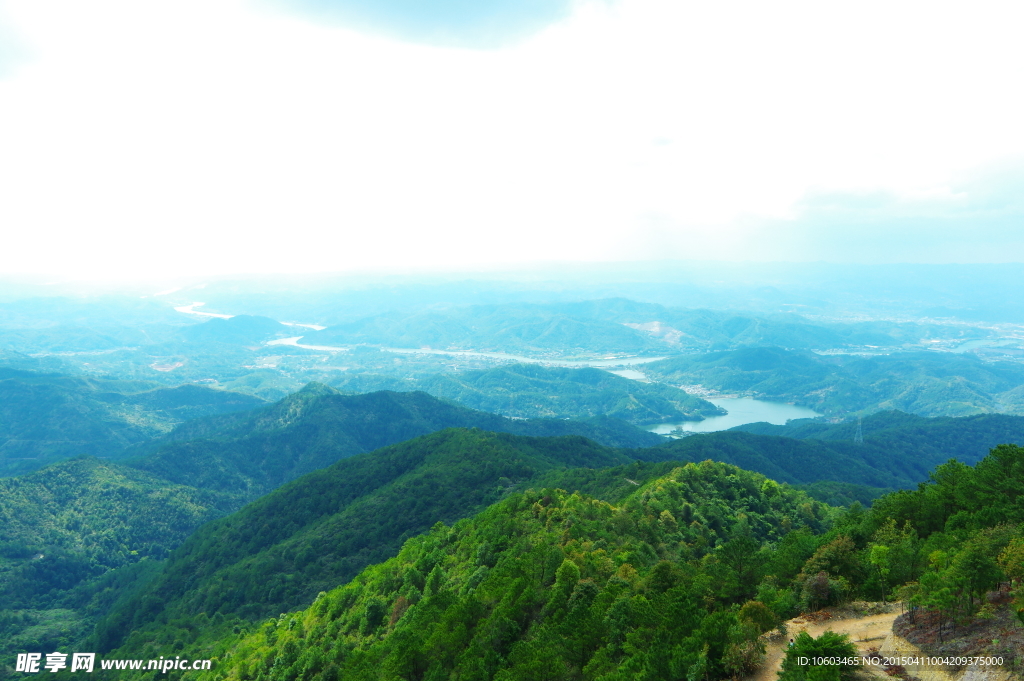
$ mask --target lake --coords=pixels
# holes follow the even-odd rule
[[[821,415],[810,409],[789,404],[745,398],[713,398],[706,400],[726,410],[728,415],[711,417],[699,422],[689,422],[662,424],[645,428],[658,434],[667,435],[677,428],[681,428],[685,432],[711,432],[724,430],[747,423],[766,422],[783,426],[787,420],[816,417]]]

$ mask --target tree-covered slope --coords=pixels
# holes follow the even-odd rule
[[[418,517],[422,508],[447,519],[452,509],[468,509],[481,502],[476,496],[471,503],[446,494],[451,481],[448,459],[434,458],[411,469],[395,460],[414,461],[435,441],[430,436],[360,457],[342,460],[325,470],[298,480],[235,515],[200,531],[208,548],[197,552],[192,541],[181,549],[189,557],[175,563],[176,576],[166,575],[167,592],[151,600],[160,606],[149,615],[133,615],[126,621],[112,620],[110,629],[125,632],[164,610],[162,617],[180,618],[206,610],[249,616],[295,607],[303,598],[351,573],[352,566],[365,565],[369,554],[380,560],[394,550],[396,538],[408,529],[407,518]],[[799,439],[739,432],[712,433],[688,437],[653,448],[611,452],[577,440],[572,446],[611,457],[631,457],[653,462],[714,460],[733,464],[794,485],[802,485],[816,497],[850,504],[855,498],[866,502],[893,488],[915,486],[938,463],[963,450],[948,448],[928,419],[879,415],[899,436],[899,448],[873,441],[860,444],[842,440]],[[604,498],[613,498],[643,479],[652,464],[635,463],[633,472],[587,472],[548,471],[540,480],[545,484],[586,491]],[[329,512],[337,517],[328,523],[321,514],[312,514],[314,521],[294,521],[290,508],[301,509],[308,480],[327,481],[340,495],[357,488],[364,497],[345,497],[344,509]],[[380,466],[388,466],[389,475],[410,475],[421,484],[427,469],[438,479],[422,489],[399,487],[375,486]],[[456,437],[457,446],[443,451],[484,452],[494,455],[483,442],[494,435],[479,433]],[[336,523],[365,527],[358,541],[336,537]],[[391,529],[379,536],[375,520],[351,520],[362,512],[374,516],[380,506],[388,508],[378,518]],[[212,577],[200,587],[191,577],[206,569]],[[244,537],[249,548],[235,552],[236,535]],[[517,477],[503,473],[505,490],[517,482]],[[344,554],[322,550],[322,546],[347,547]],[[313,490],[314,498],[334,499],[333,495]],[[390,516],[392,508],[401,510],[399,520]],[[974,438],[969,432],[958,441],[962,444]],[[981,423],[980,418],[949,420]],[[137,603],[129,607],[141,612],[145,609]],[[370,543],[380,549],[368,553]],[[1017,417],[996,417],[1004,421]]]
[[[973,355],[935,352],[907,352],[869,357],[850,355],[821,356],[810,352],[785,350],[777,347],[758,347],[671,358],[645,365],[644,371],[661,380],[678,384],[698,384],[722,392],[738,392],[776,400],[792,402],[829,414],[896,409],[926,416],[960,416],[1014,409],[1016,390],[1024,381],[1024,367],[1014,362],[985,362]]]
[[[263,400],[243,394],[190,385],[168,388],[144,381],[120,381],[74,377],[0,368],[0,475],[11,475],[31,471],[56,461],[82,455],[115,456],[127,446],[144,441],[166,432],[187,419],[215,414],[252,409],[264,404]]]
[[[82,581],[145,558],[165,558],[167,551],[181,542],[201,524],[232,510],[232,501],[219,493],[172,484],[135,469],[91,458],[81,458],[56,464],[28,475],[0,480],[0,600],[5,608],[39,608],[51,605]]]
[[[214,670],[185,673],[185,678],[308,681],[424,679],[652,681],[749,677],[765,657],[758,635],[798,612],[855,599],[897,598],[914,606],[897,624],[932,654],[1001,656],[1006,669],[1021,671],[1021,624],[1005,614],[1018,607],[1024,622],[1024,595],[997,587],[1024,579],[1024,447],[1000,446],[973,468],[951,461],[916,491],[891,493],[867,512],[854,508],[839,514],[786,486],[722,463],[687,464],[637,486],[631,495],[613,503],[553,488],[514,493],[477,516],[408,540],[395,558],[368,568],[346,585],[317,595],[308,610],[272,617],[257,626],[214,616],[189,629],[181,622],[137,634],[112,656],[155,658],[173,651],[187,658],[213,658]],[[958,636],[957,630],[976,631],[992,620],[999,624],[988,636]],[[838,678],[837,669],[807,669],[809,678]],[[944,622],[945,636],[929,638],[929,630]]]
[[[637,458],[652,461],[674,460],[695,462],[710,459],[733,464],[791,484],[799,484],[826,481],[845,482],[883,488],[909,487],[926,478],[930,467],[927,463],[895,456],[882,447],[855,444],[851,442],[825,442],[727,431],[692,436],[673,441],[657,447],[633,452]]]
[[[701,419],[725,412],[708,402],[669,385],[634,381],[596,368],[565,368],[520,364],[485,370],[438,374],[404,379],[375,375],[356,375],[334,384],[337,388],[362,392],[374,389],[419,390],[476,409],[518,418],[548,417],[578,419],[607,416],[639,425]]]
[[[476,512],[549,470],[571,467],[602,468],[630,461],[629,457],[579,437],[533,438],[475,430],[450,429],[341,461],[297,479],[230,516],[208,524],[177,549],[159,579],[135,600],[125,604],[100,627],[99,645],[107,650],[129,632],[157,618],[164,620],[191,616],[206,611],[254,618],[300,607],[319,591],[351,579],[361,568],[395,554],[403,538],[424,531],[438,521],[449,522]]]
[[[194,641],[181,639],[182,648],[193,657],[215,657],[220,679],[456,679],[632,679],[719,678],[749,673],[759,660],[757,636],[779,620],[765,604],[753,603],[759,574],[781,581],[791,579],[817,544],[813,536],[829,527],[830,510],[792,490],[726,464],[706,463],[681,467],[642,486],[620,504],[553,489],[517,493],[474,518],[449,527],[438,524],[427,534],[408,541],[396,558],[365,570],[349,584],[319,596],[307,611],[270,620],[215,642],[195,631]],[[138,637],[131,644],[148,656],[161,648]]]
[[[361,395],[343,395],[326,386],[313,384],[273,405],[244,415],[232,415],[188,423],[170,435],[174,439],[152,453],[131,461],[134,466],[178,483],[228,492],[248,501],[308,472],[328,466],[338,460],[449,427],[465,427],[541,436],[579,434],[617,444],[661,442],[659,437],[611,419],[595,419],[592,424],[557,420],[515,420],[451,404],[421,392],[399,393],[384,391]]]

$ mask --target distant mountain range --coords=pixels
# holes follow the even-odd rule
[[[524,489],[540,474],[558,468],[577,467],[602,468],[632,461],[628,456],[578,437],[532,438],[476,430],[450,429],[346,459],[307,475],[258,500],[228,518],[205,526],[176,552],[161,575],[133,600],[123,604],[100,629],[98,643],[103,650],[119,644],[125,634],[150,622],[215,611],[255,619],[303,605],[319,591],[351,578],[364,566],[393,555],[404,538],[424,531],[438,521],[450,522],[481,510],[513,489]]]
[[[474,371],[494,368],[495,358],[388,352],[387,348],[498,352],[540,360],[613,356],[669,357],[662,362],[644,365],[651,377],[673,386],[698,383],[715,390],[740,391],[803,404],[832,415],[894,408],[926,415],[957,415],[1002,411],[1024,413],[1024,374],[1015,363],[980,361],[976,356],[924,351],[924,347],[949,349],[966,340],[996,339],[997,330],[949,322],[827,321],[786,313],[761,314],[675,307],[615,297],[577,302],[524,303],[398,308],[376,314],[337,313],[346,320],[321,330],[283,324],[269,317],[245,314],[202,321],[156,304],[111,299],[101,303],[41,302],[37,311],[18,303],[0,307],[0,365],[10,368],[146,381],[172,386],[190,383],[213,385],[275,401],[313,380],[357,391],[416,388],[471,406],[523,417],[581,418],[593,414],[611,414],[637,424],[674,421],[710,413],[670,387],[635,387],[628,390],[607,381],[595,390],[556,372],[526,377],[504,374],[497,381]],[[893,353],[885,357],[814,355],[811,350],[863,351],[867,345]],[[773,367],[746,368],[758,347],[760,354],[789,353]],[[302,346],[346,347],[343,352],[267,342],[300,335]]]
[[[303,342],[315,345],[367,344],[406,348],[432,347],[438,349],[498,351],[512,353],[557,353],[560,357],[583,353],[604,353],[653,354],[686,350],[722,350],[742,347],[773,346],[804,349],[870,345],[896,347],[908,342],[917,343],[924,337],[955,338],[963,334],[963,328],[933,324],[878,322],[843,323],[810,321],[794,314],[748,315],[733,312],[679,308],[622,299],[606,299],[574,303],[471,306],[411,312],[391,312],[305,333]]]

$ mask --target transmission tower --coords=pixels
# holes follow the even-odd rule
[[[854,441],[857,444],[863,444],[862,418],[858,416],[857,426]]]

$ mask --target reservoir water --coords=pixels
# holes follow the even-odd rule
[[[677,429],[687,432],[701,433],[719,431],[748,423],[765,422],[783,426],[787,420],[816,417],[821,415],[810,409],[789,404],[745,398],[710,398],[708,401],[727,411],[727,415],[711,417],[699,422],[689,422],[662,424],[645,428],[658,434],[668,435]]]

